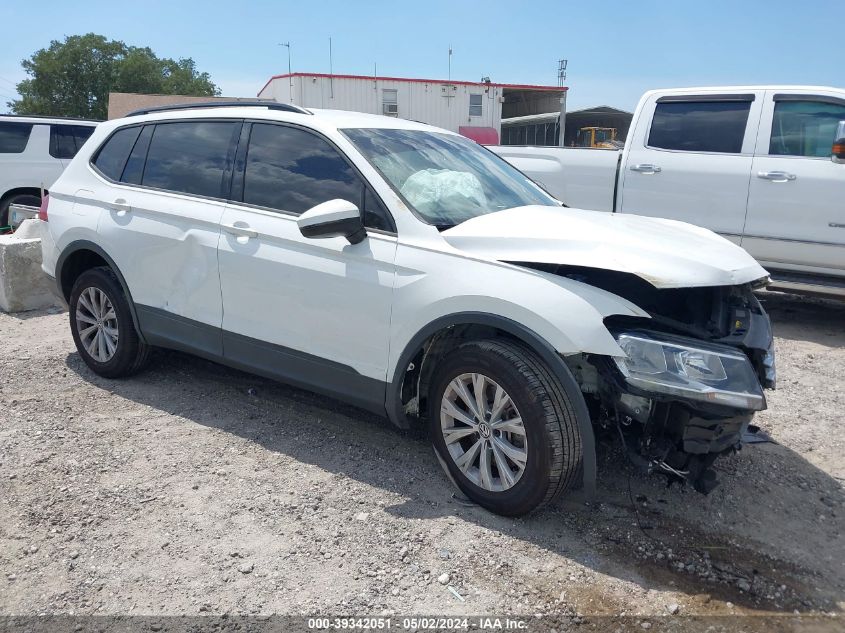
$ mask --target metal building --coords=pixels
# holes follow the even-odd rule
[[[302,73],[297,72],[273,76],[258,93],[258,98],[271,98],[279,102],[292,103],[306,107],[348,110],[399,117],[422,122],[461,133],[484,144],[498,144],[502,118],[552,112],[560,113],[567,87],[494,83],[490,81],[478,82],[372,76]]]
[[[501,122],[501,145],[556,146],[560,145],[560,113],[546,113],[504,118]],[[566,112],[564,146],[578,146],[579,131],[590,126],[617,129],[616,141],[622,142],[626,139],[633,116],[630,112],[606,106],[599,106],[590,108]]]

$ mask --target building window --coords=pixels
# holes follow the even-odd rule
[[[398,117],[398,91],[395,89],[382,89],[383,114],[389,116]]]
[[[482,113],[483,95],[479,94],[470,94],[469,116],[474,117],[481,117]]]

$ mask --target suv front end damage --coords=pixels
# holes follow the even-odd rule
[[[587,356],[567,359],[592,407],[597,424],[620,438],[630,458],[648,471],[665,474],[671,480],[689,482],[698,491],[707,494],[718,484],[712,465],[718,456],[738,449],[754,413],[766,408],[764,389],[776,386],[772,333],[769,319],[749,284],[731,287],[660,290],[646,288],[630,281],[625,290],[616,287],[612,290],[639,304],[650,313],[651,319],[609,317],[605,323],[626,355],[622,357]]]

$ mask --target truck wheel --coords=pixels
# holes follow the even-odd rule
[[[79,354],[91,370],[102,377],[117,378],[131,375],[142,369],[148,358],[150,348],[140,340],[134,325],[127,299],[114,272],[105,266],[88,270],[81,274],[74,284],[69,301],[69,316],[72,335]]]
[[[553,500],[573,484],[582,459],[581,439],[574,408],[561,385],[539,358],[525,347],[509,342],[487,340],[464,343],[444,357],[434,371],[429,396],[429,420],[431,436],[435,449],[461,491],[478,504],[495,513],[508,516],[523,515]]]
[[[0,227],[8,226],[10,221],[9,208],[12,204],[18,204],[39,207],[42,202],[38,196],[30,194],[18,194],[3,199],[0,203]]]

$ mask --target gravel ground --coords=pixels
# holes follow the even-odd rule
[[[641,624],[658,616],[766,613],[839,613],[845,606],[845,429],[841,423],[845,400],[845,304],[772,293],[764,296],[775,325],[780,386],[756,421],[777,443],[748,444],[740,453],[717,462],[722,485],[707,497],[632,470],[610,440],[599,443],[599,496],[591,505],[570,497],[525,519],[505,519],[457,500],[423,435],[398,431],[384,421],[345,405],[179,353],[157,352],[149,370],[130,380],[108,381],[91,374],[74,351],[65,313],[53,310],[0,317],[0,614],[337,614],[555,614],[575,621],[603,614],[638,616]]]

